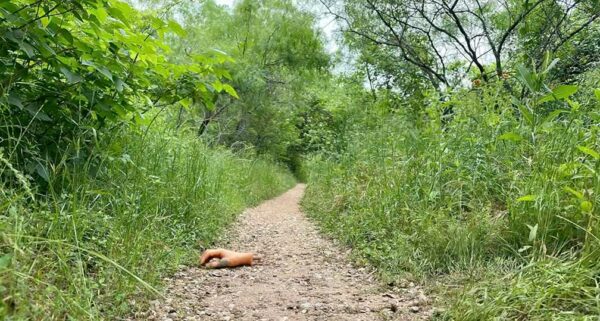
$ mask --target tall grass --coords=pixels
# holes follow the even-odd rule
[[[75,142],[61,154],[68,155],[60,164],[47,165],[50,170],[47,195],[39,195],[33,202],[24,189],[16,186],[2,188],[0,196],[0,318],[8,320],[89,320],[112,319],[129,313],[148,299],[160,295],[161,278],[181,265],[196,263],[197,251],[211,244],[242,209],[281,192],[294,184],[294,179],[287,170],[266,159],[234,154],[227,150],[207,147],[191,132],[174,133],[159,124],[146,131],[130,129],[99,133],[97,146],[91,154]],[[15,175],[7,170],[1,175]],[[75,155],[90,155],[74,159]]]
[[[561,101],[547,104],[534,111],[539,120],[534,127],[526,122],[501,88],[490,86],[459,93],[445,103],[435,99],[418,116],[400,111],[373,116],[373,126],[359,126],[347,134],[352,137],[346,151],[335,160],[317,156],[308,160],[305,166],[310,172],[309,185],[303,205],[308,212],[327,231],[352,247],[360,260],[378,267],[383,276],[392,280],[400,276],[424,281],[434,276],[458,275],[475,289],[452,303],[446,318],[457,320],[548,320],[567,315],[590,318],[600,314],[600,289],[597,284],[598,274],[600,183],[598,151],[600,147],[598,102],[571,108]],[[535,302],[541,309],[520,309]],[[558,109],[563,110],[558,117],[548,119]],[[443,114],[451,106],[453,112]],[[478,283],[485,278],[487,283]]]

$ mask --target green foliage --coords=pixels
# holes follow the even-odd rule
[[[169,63],[165,55],[171,50],[162,41],[166,34],[185,34],[183,28],[173,21],[164,21],[151,16],[145,16],[124,2],[113,0],[87,1],[13,1],[0,3],[0,119],[2,123],[0,145],[6,149],[9,159],[26,172],[47,180],[47,170],[41,165],[47,160],[55,162],[65,155],[63,147],[78,137],[83,137],[82,144],[91,144],[97,135],[95,131],[119,122],[144,124],[144,112],[160,101],[172,103],[187,97],[209,101],[211,97],[206,92],[224,90],[235,96],[235,91],[230,87],[215,89],[208,84],[219,83],[224,74],[219,73],[218,65],[226,60],[223,56],[196,55],[186,64]],[[75,160],[88,155],[68,155]]]
[[[466,293],[448,304],[452,306],[445,317],[454,320],[511,320],[516,319],[545,320],[570,313],[583,317],[597,315],[597,287],[592,276],[597,273],[598,235],[599,184],[597,155],[600,147],[596,101],[583,105],[574,100],[576,87],[556,86],[548,96],[544,82],[533,84],[540,74],[522,68],[523,80],[536,91],[520,99],[511,99],[501,84],[460,91],[444,102],[432,96],[424,111],[416,113],[406,110],[394,111],[391,102],[379,102],[389,111],[373,115],[376,126],[354,126],[343,134],[349,139],[346,150],[335,159],[323,154],[310,157],[305,166],[309,173],[307,196],[303,202],[304,208],[327,231],[352,247],[359,261],[377,266],[383,277],[393,280],[402,276],[425,281],[433,276],[461,274],[472,279],[464,285],[478,294]],[[516,271],[500,272],[506,261],[517,267]],[[448,105],[453,106],[450,120],[445,113]],[[485,271],[484,280],[473,278]],[[571,275],[568,266],[579,266]],[[443,289],[443,298],[453,293]],[[540,310],[530,306],[539,301]],[[514,278],[515,282],[507,283],[504,278]],[[548,282],[548,288],[537,282]]]
[[[142,302],[160,293],[160,278],[193,259],[193,245],[208,246],[241,209],[288,188],[295,181],[281,162],[309,185],[303,205],[324,230],[351,246],[360,262],[374,265],[391,282],[402,276],[422,281],[437,277],[464,285],[455,290],[436,289],[449,309],[437,318],[448,320],[536,320],[591,319],[599,314],[598,287],[600,180],[600,72],[598,68],[599,8],[597,0],[566,3],[545,0],[496,2],[492,0],[445,2],[370,0],[319,1],[337,17],[344,35],[352,66],[342,66],[344,75],[333,75],[321,32],[316,29],[317,16],[296,6],[292,0],[239,0],[229,9],[212,1],[133,1],[143,12],[120,0],[15,0],[0,2],[0,274],[0,317],[11,319],[113,319],[132,312],[133,301]]]
[[[518,34],[518,39],[515,43],[518,48],[517,53],[520,55],[514,58],[527,61],[533,59],[540,65],[546,51],[552,52],[555,57],[560,58],[558,66],[551,75],[557,82],[570,83],[577,81],[580,75],[596,68],[599,57],[600,24],[598,22],[600,8],[595,0],[590,1],[581,1],[568,6],[562,6],[558,1],[543,1],[539,7],[521,27]]]
[[[586,265],[571,259],[556,259],[550,258],[543,261],[532,263],[506,275],[495,276],[460,294],[459,299],[450,309],[450,313],[454,317],[438,318],[442,320],[530,320],[534,321],[551,320],[594,320],[600,313],[600,289],[597,284],[598,267]]]
[[[0,318],[9,320],[50,320],[67,319],[104,320],[131,313],[134,307],[144,309],[146,301],[155,296],[163,276],[174,271],[182,264],[194,264],[198,251],[210,245],[241,210],[290,187],[295,182],[287,171],[267,160],[235,155],[228,151],[210,149],[197,140],[193,132],[176,133],[164,130],[164,123],[143,133],[125,129],[109,134],[101,134],[100,163],[86,162],[74,168],[63,163],[53,168],[49,175],[51,194],[33,203],[25,199],[24,189],[3,187],[0,193],[0,279]],[[90,176],[93,167],[96,175]]]
[[[171,14],[181,16],[188,32],[187,36],[172,43],[175,59],[181,59],[188,53],[204,54],[206,48],[197,44],[209,44],[226,52],[235,59],[235,63],[227,65],[232,78],[232,86],[236,89],[239,99],[235,100],[223,98],[216,100],[213,108],[206,110],[202,105],[194,106],[182,116],[183,122],[200,123],[198,134],[209,142],[238,149],[252,149],[259,154],[267,154],[291,164],[294,156],[287,153],[294,148],[299,134],[295,125],[296,114],[311,103],[304,91],[312,84],[328,76],[329,59],[319,34],[314,28],[315,16],[299,9],[288,0],[270,0],[266,1],[238,1],[231,10],[218,6],[212,1],[207,1],[201,5],[188,5]]]

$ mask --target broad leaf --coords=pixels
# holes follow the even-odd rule
[[[178,35],[182,37],[186,35],[186,31],[176,22],[172,20],[171,19],[168,23],[168,29],[174,32]]]
[[[104,75],[105,76],[112,81],[113,80],[113,76],[112,74],[106,67],[102,66],[98,67],[99,66],[95,66],[97,71],[98,71]]]
[[[234,97],[239,99],[239,97],[237,93],[233,87],[231,85],[227,84],[223,84],[223,90],[229,94],[230,95]]]
[[[115,82],[115,87],[119,93],[122,93],[124,88],[124,83],[120,78],[116,77],[115,76],[114,84]]]
[[[568,112],[568,111],[560,109],[556,110],[555,110],[549,114],[548,115],[548,116],[544,118],[543,123],[551,122],[552,121],[557,118],[560,114]]]
[[[551,93],[543,97],[538,100],[538,103],[542,103],[551,101],[560,100],[567,98],[576,93],[578,89],[578,86],[574,85],[562,85],[553,89]]]
[[[66,68],[64,67],[60,67],[59,70],[64,74],[66,78],[69,83],[76,83],[81,81],[82,79],[82,77],[72,72]]]
[[[529,90],[533,92],[537,92],[539,89],[539,87],[536,75],[531,72],[528,68],[523,65],[519,65],[517,68],[517,78],[521,80],[521,81]]]
[[[36,119],[47,122],[51,122],[53,120],[47,114],[43,112],[38,108],[35,107],[31,105],[29,105],[24,108]]]
[[[221,92],[224,88],[223,84],[219,80],[215,80],[212,84],[212,86],[217,92]]]
[[[192,99],[188,97],[188,98],[183,99],[178,102],[187,110],[189,110],[190,107],[192,102]]]
[[[16,106],[20,108],[23,108],[23,106],[21,98],[16,94],[12,92],[8,95],[8,103],[14,106]]]
[[[24,51],[30,59],[31,58],[35,57],[35,48],[29,44],[23,41],[22,40],[19,44],[20,49]]]

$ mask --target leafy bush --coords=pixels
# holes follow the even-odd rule
[[[6,156],[18,169],[47,181],[49,168],[43,166],[46,160],[57,162],[62,156],[76,161],[89,155],[67,155],[65,146],[75,144],[91,145],[97,131],[115,126],[119,122],[145,124],[144,113],[161,102],[172,104],[186,98],[211,103],[218,92],[225,90],[235,95],[235,90],[219,81],[229,75],[218,66],[229,59],[224,54],[217,52],[201,55],[192,55],[181,63],[172,63],[167,58],[170,48],[162,42],[166,34],[181,35],[186,32],[175,21],[164,21],[150,15],[145,16],[124,2],[114,0],[54,1],[7,1],[0,3],[0,79],[0,147],[4,147]]]

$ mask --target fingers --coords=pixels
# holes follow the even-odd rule
[[[224,254],[222,249],[218,249],[214,250],[206,250],[201,256],[200,261],[200,265],[203,265],[210,261],[211,259],[215,258],[219,258],[219,259],[223,258]]]
[[[213,249],[211,250],[207,250],[201,255],[200,260],[200,265],[209,268],[238,267],[236,266],[249,266],[253,265],[255,257],[253,253],[242,253],[234,252],[223,249]],[[256,257],[256,260],[259,261],[261,257]]]
[[[214,268],[212,269],[220,268],[229,267],[230,265],[229,261],[226,259],[222,259],[218,260],[214,260],[207,263],[206,266],[208,268]]]

